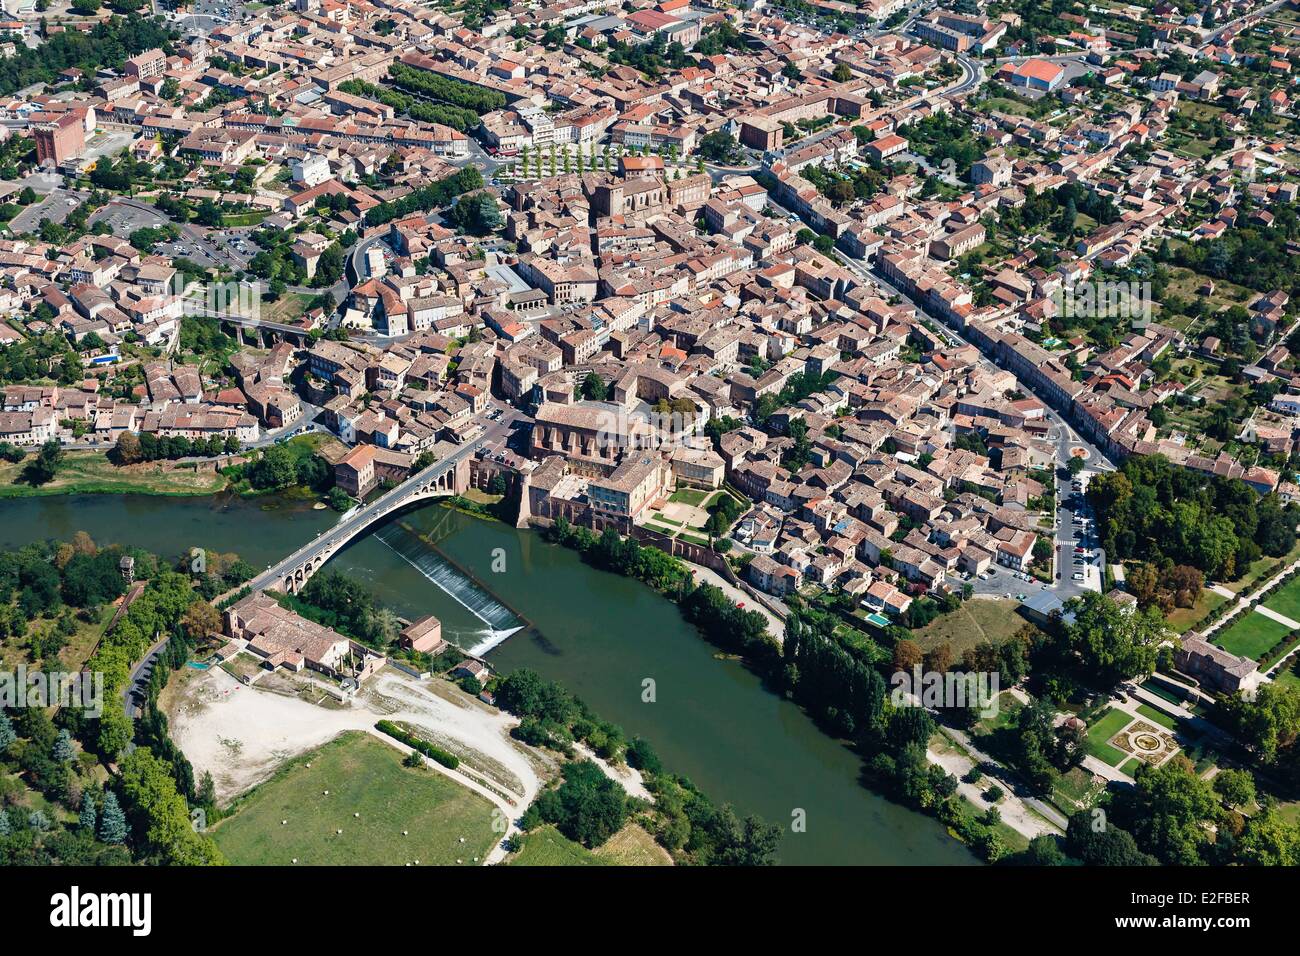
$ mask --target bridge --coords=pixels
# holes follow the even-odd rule
[[[299,326],[253,318],[228,312],[216,311],[200,308],[192,308],[186,313],[215,318],[223,323],[231,325],[245,333],[251,332],[258,336],[265,336],[273,341],[277,338],[293,339],[298,345],[306,347],[311,331]]]
[[[485,434],[465,445],[452,454],[428,466],[379,498],[347,515],[335,526],[250,581],[248,586],[254,591],[273,589],[295,594],[316,571],[354,539],[366,532],[374,525],[400,510],[420,501],[461,493],[468,488],[470,458],[491,435]]]

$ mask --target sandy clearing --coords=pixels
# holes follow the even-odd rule
[[[300,699],[245,686],[218,668],[211,669],[187,688],[170,717],[173,738],[194,766],[196,775],[212,772],[219,801],[225,803],[271,776],[283,761],[320,745],[349,729],[374,732],[374,724],[381,718],[406,722],[462,750],[484,756],[487,767],[498,766],[508,772],[495,776],[479,767],[468,773],[448,773],[518,815],[532,802],[542,783],[538,768],[524,747],[508,736],[516,719],[469,699],[434,693],[412,678],[389,669],[379,673],[351,704],[333,708],[317,706]],[[493,784],[490,790],[479,781],[486,777]]]
[[[623,787],[629,796],[653,803],[654,797],[645,786],[641,772],[625,764],[617,767],[597,755],[583,743],[575,742],[574,748],[577,753],[599,766],[606,776]]]

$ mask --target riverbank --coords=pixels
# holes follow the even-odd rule
[[[603,718],[650,742],[664,763],[722,804],[730,802],[741,816],[753,813],[784,827],[777,859],[792,865],[975,865],[977,859],[937,821],[861,786],[862,759],[821,731],[799,706],[767,690],[753,670],[705,643],[672,603],[641,583],[589,567],[576,553],[544,543],[539,534],[431,503],[401,515],[400,522],[427,536],[460,568],[505,596],[535,626],[514,634],[486,655],[499,674],[526,667],[570,690]],[[0,545],[14,547],[51,538],[67,540],[83,529],[100,544],[133,544],[171,559],[196,547],[238,554],[258,569],[337,522],[337,514],[297,503],[223,495],[212,497],[170,497],[139,495],[69,495],[14,500],[0,506]],[[427,548],[411,554],[414,564],[383,540],[386,525],[357,540],[332,559],[327,568],[365,580],[382,603],[410,620],[432,613],[442,620],[444,638],[482,639],[485,622],[429,576],[442,578],[452,567]]]
[[[194,465],[179,465],[168,462],[155,462],[118,466],[108,460],[106,452],[87,450],[65,451],[53,480],[41,485],[32,485],[19,480],[31,457],[19,463],[0,462],[0,500],[61,495],[94,494],[112,495],[133,494],[165,496],[210,496],[221,492],[226,486],[226,478],[212,469]]]

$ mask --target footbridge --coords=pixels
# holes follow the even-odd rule
[[[272,589],[295,594],[321,566],[353,540],[397,511],[424,500],[461,493],[469,487],[470,460],[486,439],[486,435],[464,445],[452,454],[428,466],[368,505],[360,507],[347,515],[337,524],[286,558],[255,577],[248,585],[255,591]]]

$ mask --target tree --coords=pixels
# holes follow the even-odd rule
[[[219,864],[224,860],[209,836],[195,832],[191,826],[187,804],[183,796],[177,792],[171,764],[158,758],[146,747],[138,747],[119,761],[123,795],[130,810],[136,834],[141,836],[147,853],[166,865],[190,866]]]
[[[107,791],[104,796],[99,827],[99,839],[106,844],[115,845],[125,844],[128,835],[127,822],[116,795],[113,791]]]
[[[584,760],[565,765],[562,771],[563,781],[558,788],[543,793],[525,813],[523,822],[526,830],[541,822],[554,823],[564,835],[590,848],[599,847],[625,824],[628,812],[626,793],[621,786],[613,781],[591,760]]]
[[[1198,776],[1191,762],[1180,754],[1171,758],[1159,767],[1144,764],[1136,770],[1134,790],[1124,796],[1117,811],[1131,821],[1137,843],[1168,865],[1196,865],[1204,862],[1203,853],[1209,842],[1208,827],[1217,821],[1220,810],[1209,783]]]
[[[487,190],[462,196],[447,214],[448,221],[461,231],[478,236],[488,235],[502,226],[502,219],[495,199]],[[566,152],[566,164],[568,161],[568,153]]]
[[[1159,864],[1156,859],[1140,850],[1131,833],[1106,820],[1097,825],[1097,819],[1089,812],[1081,811],[1070,817],[1067,828],[1066,848],[1070,855],[1091,866],[1153,866]]]
[[[715,842],[709,863],[722,866],[767,866],[773,863],[781,834],[778,826],[765,823],[760,817],[749,815],[742,821],[737,819],[731,807],[726,804],[715,816],[711,830]]]
[[[722,164],[730,162],[738,152],[738,145],[734,137],[724,131],[719,130],[702,137],[699,146],[699,155],[712,162]]]
[[[187,637],[191,640],[199,640],[221,632],[221,614],[208,602],[200,599],[193,602],[186,610],[180,621],[180,626]]]
[[[82,799],[78,820],[78,827],[85,832],[94,835],[97,821],[97,815],[94,801],[89,793],[84,793]]]
[[[52,755],[53,759],[60,763],[66,764],[72,760],[75,754],[70,733],[66,728],[60,731],[52,750]]]
[[[913,640],[906,639],[898,641],[895,645],[893,656],[893,665],[895,670],[909,672],[922,663],[923,655],[919,646]]]
[[[27,464],[22,473],[22,479],[33,486],[40,486],[48,483],[56,477],[59,465],[63,462],[64,454],[62,446],[58,439],[49,439],[41,447],[35,459]]]
[[[97,751],[108,761],[114,761],[135,735],[132,720],[119,708],[106,708],[99,722],[99,730],[96,742]]]
[[[17,738],[11,721],[7,714],[0,712],[0,755],[2,755],[7,749]]]
[[[343,249],[339,243],[335,242],[325,248],[318,259],[316,271],[311,279],[311,285],[316,288],[331,286],[342,278],[345,266]]]
[[[277,445],[266,449],[258,460],[249,467],[248,476],[250,483],[255,489],[280,489],[292,485],[297,477],[297,468],[292,453],[282,446]]]
[[[1132,610],[1123,609],[1108,597],[1094,592],[1089,592],[1079,598],[1072,599],[1067,605],[1076,617],[1072,623],[1062,625],[1065,652],[1071,657],[1067,666],[1101,688],[1109,688],[1120,682],[1154,671],[1157,648],[1170,636],[1162,615],[1153,608]]]
[[[1260,866],[1300,866],[1300,827],[1282,817],[1275,805],[1270,804],[1260,813],[1254,815],[1246,823],[1236,847],[1237,858],[1242,864]]]
[[[1245,770],[1223,769],[1213,779],[1213,787],[1215,791],[1229,807],[1240,807],[1247,806],[1254,802],[1256,794],[1255,781],[1251,773]]]
[[[848,65],[844,63],[838,63],[834,69],[832,76],[833,80],[840,83],[849,81],[852,76],[852,72]]]
[[[1084,459],[1080,456],[1071,456],[1066,466],[1068,473],[1072,476],[1076,476],[1080,474],[1086,466]]]

